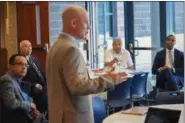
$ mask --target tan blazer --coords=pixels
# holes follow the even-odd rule
[[[87,68],[86,68],[84,59],[78,47],[76,40],[65,34],[61,34],[58,39],[49,50],[47,58],[47,65],[46,72],[47,80],[48,94],[49,116],[49,123],[93,123],[93,114],[91,100],[88,95],[92,93],[102,92],[109,87],[113,87],[113,85],[106,83],[101,77],[92,80],[89,77]]]

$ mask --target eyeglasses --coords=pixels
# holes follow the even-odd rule
[[[25,63],[20,62],[18,63],[14,63],[14,65],[23,66],[27,67],[28,69],[29,67],[29,65]]]

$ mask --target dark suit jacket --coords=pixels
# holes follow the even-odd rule
[[[39,62],[35,57],[31,56],[30,57],[35,64],[39,70],[42,76],[42,78],[40,78],[37,72],[33,66],[30,62],[31,61],[28,61],[29,67],[27,71],[27,72],[26,76],[22,79],[24,82],[22,86],[21,84],[21,88],[23,89],[23,91],[29,94],[29,96],[33,97],[34,102],[36,105],[38,109],[41,113],[47,110],[47,94],[46,79],[45,74],[42,70],[41,66]],[[41,84],[43,88],[43,90],[42,91],[35,86],[37,84]]]
[[[43,80],[40,79],[36,71],[32,65],[33,64],[31,64],[28,62],[30,66],[29,66],[26,76],[22,79],[25,81],[29,81],[33,84],[39,83],[40,84],[44,86],[46,83],[46,79],[45,74],[42,70],[41,66],[39,62],[35,57],[31,56],[31,58],[38,68],[41,73],[43,77]]]
[[[184,53],[176,49],[174,49],[174,65],[175,71],[174,75],[183,77],[184,79]],[[157,75],[159,74],[158,69],[161,67],[165,65],[166,57],[166,49],[164,49],[160,51],[156,54],[154,61],[154,63],[152,69],[152,73]]]
[[[30,85],[28,86],[32,86],[29,88],[32,90],[26,90],[24,90],[28,93],[30,93],[30,92],[31,91],[31,93],[35,93],[35,91],[39,91],[38,90],[36,87],[35,89],[35,85],[38,83],[42,85],[42,86],[46,88],[45,85],[46,87],[46,79],[45,74],[42,70],[41,66],[39,62],[35,57],[31,56],[31,58],[36,65],[40,71],[43,77],[43,79],[40,79],[36,71],[30,62],[28,62],[29,66],[29,68],[28,68],[26,76],[22,79],[23,81],[28,82],[27,85],[27,87],[29,82]]]
[[[32,123],[32,119],[33,119],[30,113],[31,111],[31,104],[30,102],[25,100],[21,89],[20,88],[17,78],[13,76],[14,75],[10,73],[12,72],[7,72],[2,78],[1,76],[0,83],[0,95],[1,113],[1,123]]]

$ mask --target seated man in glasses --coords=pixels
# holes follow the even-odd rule
[[[27,73],[23,79],[23,80],[29,82],[31,85],[30,93],[31,92],[30,96],[33,97],[34,100],[37,107],[38,107],[39,111],[43,113],[47,111],[47,97],[46,84],[46,80],[45,73],[43,71],[39,62],[36,58],[31,55],[32,51],[32,46],[31,42],[27,40],[24,40],[20,42],[20,54],[26,57],[27,60],[30,67],[28,69]]]
[[[110,67],[117,66],[119,67],[133,70],[134,69],[133,64],[133,62],[130,55],[129,51],[125,49],[122,49],[122,42],[121,38],[118,38],[118,37],[114,39],[112,45],[113,48],[106,51],[104,59],[104,63],[105,67]]]
[[[40,117],[40,113],[36,107],[37,106],[33,103],[31,98],[29,97],[26,98],[24,92],[21,90],[20,85],[22,83],[22,79],[26,74],[28,66],[27,59],[26,61],[25,57],[18,54],[12,55],[9,61],[10,69],[5,75],[1,77],[0,82],[0,87],[1,115],[1,123],[33,123],[34,120]]]

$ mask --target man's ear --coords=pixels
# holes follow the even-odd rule
[[[76,26],[76,19],[72,19],[71,21],[71,25],[74,29]]]

